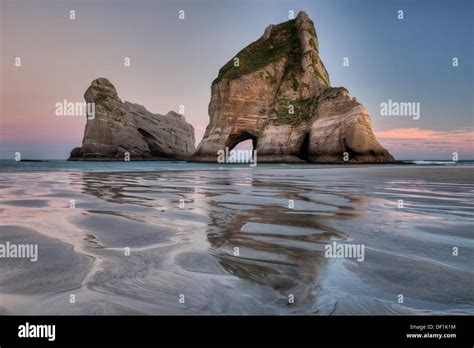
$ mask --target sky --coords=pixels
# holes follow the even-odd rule
[[[163,114],[185,105],[185,118],[195,127],[197,146],[209,121],[208,110],[211,83],[217,75],[219,69],[241,49],[261,36],[266,26],[288,20],[289,11],[306,11],[315,24],[319,40],[320,55],[329,73],[332,86],[343,86],[369,109],[376,138],[398,159],[452,159],[452,152],[458,152],[460,160],[474,159],[474,2],[468,0],[156,0],[1,0],[0,159],[13,159],[15,152],[21,152],[22,158],[39,159],[66,159],[73,148],[81,145],[86,119],[82,117],[59,117],[55,115],[55,104],[63,101],[82,102],[84,92],[95,78],[106,77],[114,84],[121,99],[144,105],[151,112]],[[381,116],[381,103],[389,102],[414,102],[420,105],[420,118]],[[124,67],[124,57],[130,57],[130,67]],[[179,20],[179,10],[184,10],[185,20]],[[16,57],[21,58],[21,67],[14,66]],[[452,57],[457,57],[459,64],[453,68]],[[403,10],[404,20],[398,19],[398,10]],[[70,20],[70,10],[74,10],[77,18]],[[345,57],[349,58],[349,66],[342,65]]]

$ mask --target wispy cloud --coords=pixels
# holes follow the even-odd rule
[[[450,140],[463,140],[474,141],[474,131],[465,129],[458,130],[452,131],[439,131],[416,128],[399,128],[390,130],[377,132],[377,136],[380,138],[391,139],[425,139]]]
[[[386,147],[389,151],[400,154],[397,156],[408,158],[413,153],[422,153],[426,157],[441,158],[438,156],[446,156],[451,153],[455,152],[462,153],[471,157],[474,155],[474,130],[470,129],[462,129],[450,131],[443,131],[415,128],[399,128],[390,130],[376,132],[376,135],[382,145]]]

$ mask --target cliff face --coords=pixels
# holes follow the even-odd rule
[[[348,162],[393,162],[393,158],[377,141],[372,131],[370,117],[366,109],[351,96],[345,88],[334,88],[330,86],[329,76],[319,56],[319,43],[313,23],[305,12],[300,12],[296,19],[267,27],[262,37],[242,50],[237,55],[221,68],[211,87],[211,101],[209,107],[210,122],[193,160],[215,162],[217,151],[233,147],[242,140],[252,139],[260,162],[296,162],[307,161],[325,163],[343,162],[345,153],[348,153]]]
[[[164,115],[150,113],[141,105],[121,101],[113,85],[106,78],[97,78],[83,95],[87,103],[95,103],[95,117],[87,121],[81,148],[75,148],[71,153],[69,160],[124,160],[126,151],[130,154],[130,160],[188,159],[194,153],[194,128],[185,120],[184,116],[171,111]]]

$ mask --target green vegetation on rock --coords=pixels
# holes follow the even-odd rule
[[[265,75],[265,80],[271,84],[273,85],[277,83],[277,79],[272,75],[268,72],[267,73],[266,77]]]
[[[308,122],[311,118],[317,105],[317,97],[312,97],[305,99],[291,100],[284,98],[279,100],[274,110],[276,117],[275,123],[279,125],[286,124],[294,126],[297,126],[304,122]]]
[[[94,102],[97,104],[99,104],[105,101],[108,97],[107,95],[100,93],[96,94],[96,95],[94,99]]]
[[[113,107],[107,103],[107,99],[110,97],[107,95],[102,93],[98,93],[95,97],[95,101],[94,101],[96,105],[100,105],[106,109],[108,112],[113,111]]]
[[[346,88],[342,87],[328,87],[323,93],[322,92],[318,98],[319,101],[321,101],[327,98],[335,98],[341,92],[346,92],[348,95],[349,91]]]
[[[301,54],[302,54],[298,38],[297,31],[295,24],[295,20],[291,20],[277,25],[273,28],[269,38],[267,39],[262,38],[252,43],[243,49],[220,69],[218,76],[213,83],[217,82],[224,78],[229,79],[234,79],[260,69],[272,62],[285,57],[289,59],[289,65],[296,69],[300,69]],[[239,66],[234,66],[234,57],[239,58]]]
[[[291,74],[292,86],[293,91],[297,92],[299,88],[299,83],[294,74]]]
[[[313,58],[312,62],[312,66],[314,75],[320,78],[325,84],[330,85],[329,81],[326,78],[326,77],[321,74],[318,68],[315,60]],[[322,65],[321,61],[320,62]]]
[[[325,91],[318,96],[314,96],[309,98],[296,100],[291,100],[286,98],[282,98],[277,101],[277,105],[273,112],[276,117],[275,124],[280,125],[288,125],[297,126],[305,122],[309,122],[314,115],[318,103],[327,98],[335,98],[342,92],[349,93],[347,89],[343,87],[328,87]],[[293,113],[289,112],[292,105]]]

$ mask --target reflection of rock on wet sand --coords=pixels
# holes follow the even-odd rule
[[[472,313],[472,243],[470,222],[474,209],[472,205],[472,170],[459,168],[426,171],[423,167],[390,167],[308,168],[233,170],[120,173],[47,173],[0,175],[6,186],[1,187],[0,214],[3,225],[20,225],[42,240],[55,240],[54,247],[37,271],[28,273],[28,280],[15,265],[0,275],[9,284],[1,289],[0,311],[21,314],[374,314],[449,314]],[[324,258],[324,245],[333,239],[365,245],[366,256],[363,262]],[[462,246],[460,254],[452,258],[450,251],[453,244]],[[405,201],[405,209],[398,209],[395,204],[400,197]],[[72,291],[78,301],[73,305],[67,301]],[[405,302],[398,305],[396,296],[404,293]],[[76,199],[76,209],[69,209],[69,199]],[[57,266],[65,257],[69,258],[62,268]],[[185,304],[177,302],[181,294],[185,295]],[[288,303],[290,293],[294,295],[295,304]],[[130,247],[130,256],[124,254],[124,247]],[[289,200],[294,200],[294,209],[289,209]],[[19,295],[10,294],[15,286]],[[233,255],[236,247],[240,255]]]
[[[323,269],[325,261],[323,252],[324,246],[332,236],[340,239],[343,235],[326,224],[327,214],[333,218],[335,214],[343,213],[338,207],[318,206],[318,202],[302,201],[297,189],[291,188],[284,191],[259,180],[251,183],[255,189],[262,191],[263,196],[229,195],[214,196],[211,204],[214,208],[210,213],[211,221],[208,231],[209,239],[222,265],[231,273],[239,277],[274,289],[280,293],[280,305],[288,304],[288,295],[293,294],[295,298],[295,306],[289,310],[307,306],[315,300],[319,273]],[[292,210],[287,207],[289,198],[296,201],[296,209]],[[345,218],[354,213],[345,211]],[[304,204],[303,210],[297,209]],[[234,255],[237,250],[239,255]],[[248,205],[249,209],[244,208]]]
[[[110,219],[111,214],[115,215],[114,219],[129,219],[140,220],[140,213],[156,219],[156,223],[173,224],[172,219],[182,220],[186,226],[175,226],[175,236],[169,239],[177,243],[168,251],[176,263],[172,267],[193,275],[203,285],[205,275],[233,277],[249,282],[263,291],[258,300],[277,311],[308,311],[315,299],[318,276],[325,263],[323,248],[331,237],[342,238],[342,234],[330,227],[326,220],[335,218],[350,219],[355,213],[351,199],[340,195],[320,195],[325,201],[318,201],[309,196],[307,188],[294,186],[289,182],[283,184],[274,178],[269,180],[255,179],[252,173],[239,173],[235,179],[225,174],[205,172],[183,173],[170,175],[113,173],[84,173],[84,193],[96,195],[109,202],[120,203],[122,212],[107,212],[96,206],[88,210],[94,217],[81,218],[81,227],[85,227],[84,222],[91,219]],[[207,216],[205,225],[197,229],[202,247],[179,239],[176,235],[188,234],[192,224],[183,213],[188,210],[196,214]],[[143,239],[140,227],[136,227],[129,238]],[[188,202],[184,211],[177,208],[180,198]],[[288,307],[288,297],[291,293],[295,296],[295,303]],[[96,221],[87,226],[98,228],[103,224]],[[295,209],[288,208],[289,199],[294,201]],[[154,206],[164,207],[164,210],[149,210]],[[122,222],[112,224],[112,230],[118,228]],[[130,212],[127,204],[133,204],[135,211]],[[221,293],[229,291],[223,283]],[[233,254],[238,247],[239,257]],[[97,231],[99,238],[105,231]],[[123,220],[123,227],[130,223]],[[113,289],[120,288],[117,283]],[[160,248],[160,254],[166,251]]]

